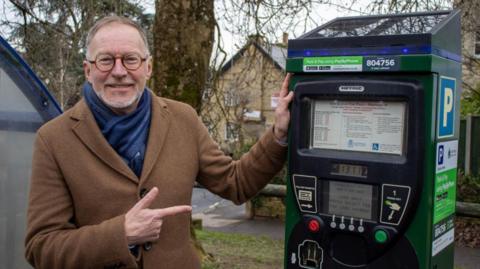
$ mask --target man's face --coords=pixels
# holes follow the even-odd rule
[[[143,92],[147,81],[150,77],[152,70],[152,65],[149,58],[146,62],[142,62],[140,67],[136,70],[127,70],[122,64],[121,58],[128,54],[135,53],[139,55],[143,58],[147,58],[147,50],[139,32],[131,26],[117,23],[111,23],[100,28],[93,38],[88,48],[88,60],[95,60],[99,54],[106,54],[115,57],[115,64],[112,70],[108,71],[100,71],[95,64],[84,61],[83,66],[86,78],[92,85],[94,90],[101,100],[115,112],[119,114],[126,114],[134,111]]]

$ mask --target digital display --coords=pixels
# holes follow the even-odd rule
[[[329,181],[328,186],[329,184],[328,191],[329,189],[328,200],[327,213],[331,215],[351,217],[362,219],[370,220],[374,219],[374,197],[376,196],[376,192],[374,192],[374,187],[371,185],[352,183],[333,181]]]
[[[339,175],[357,177],[361,177],[366,178],[368,173],[368,168],[365,166],[359,165],[339,164],[333,164],[332,167],[331,174],[335,175]]]
[[[314,100],[312,106],[310,141],[310,148],[342,150],[365,152],[384,153],[389,154],[402,155],[403,151],[406,117],[406,102],[370,101],[324,100]]]

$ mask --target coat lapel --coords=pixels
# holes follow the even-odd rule
[[[75,107],[71,117],[79,121],[73,126],[73,131],[86,146],[99,158],[113,169],[117,171],[138,184],[138,178],[122,159],[108,143],[101,132],[93,116],[83,98]]]
[[[169,129],[170,129],[171,115],[167,108],[166,104],[161,98],[157,97],[152,93],[152,115],[147,145],[143,167],[140,182],[145,181],[148,177],[154,166],[156,164],[168,133]]]

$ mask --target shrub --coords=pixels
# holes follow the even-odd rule
[[[457,199],[458,201],[474,203],[480,203],[480,175],[469,175],[465,176],[463,173],[459,173],[457,181]]]

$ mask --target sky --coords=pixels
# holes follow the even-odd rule
[[[295,22],[297,26],[288,28],[279,21],[274,33],[270,33],[266,40],[272,43],[282,42],[283,32],[287,32],[290,40],[297,37],[337,17],[368,15],[365,12],[372,0],[356,0],[354,5],[351,0],[337,0],[332,4],[328,5],[324,4],[314,4],[311,9],[310,20],[304,22],[305,14],[297,14]],[[223,1],[217,0],[215,3],[218,24],[221,30],[221,43],[223,48],[227,54],[227,59],[233,55],[245,44],[247,37],[245,33],[241,34],[234,34],[227,29],[235,28],[236,25],[241,25],[245,23],[245,18],[238,16],[234,17],[233,22],[228,22],[223,19],[217,14],[222,14],[227,7],[222,6],[218,3],[229,2],[228,0]],[[145,9],[146,13],[155,13],[155,1],[147,0],[130,0],[140,3]],[[8,12],[8,6],[13,4],[6,0],[0,0],[0,17],[9,17],[13,15]],[[6,31],[0,27],[0,34],[5,37]],[[249,33],[254,33],[253,28]]]
[[[336,6],[328,5],[316,5],[312,8],[310,16],[315,21],[309,21],[305,23],[302,21],[305,16],[304,14],[298,14],[298,20],[299,22],[295,28],[281,29],[285,27],[279,26],[273,35],[267,36],[268,41],[274,43],[278,43],[282,42],[283,33],[287,32],[289,39],[295,38],[337,17],[352,16],[357,16],[362,13],[356,9],[350,9],[350,10]],[[245,36],[233,34],[225,29],[229,26],[220,20],[219,24],[222,30],[222,41],[224,48],[228,55],[232,55],[244,45],[246,38]]]

